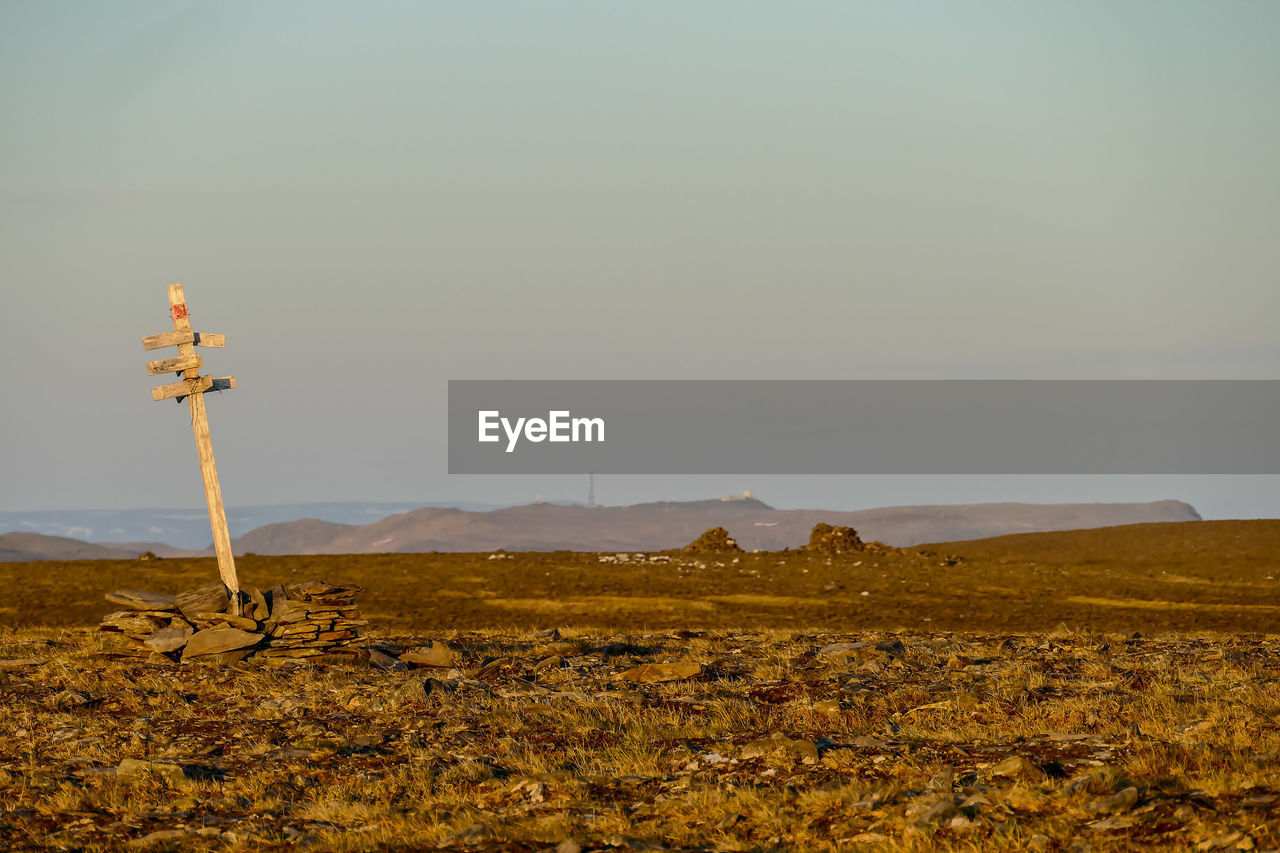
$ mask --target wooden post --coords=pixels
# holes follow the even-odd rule
[[[192,330],[182,284],[172,284],[167,288],[174,332],[143,338],[144,350],[177,345],[178,357],[149,362],[147,366],[149,375],[175,370],[183,377],[183,381],[153,388],[153,400],[187,397],[189,404],[193,431],[197,448],[220,577],[229,597],[229,613],[240,614],[239,587],[212,446],[204,398],[205,391],[236,387],[234,377],[213,378],[200,375],[201,357],[194,352],[197,345],[221,347],[225,345],[225,335],[203,335]]]

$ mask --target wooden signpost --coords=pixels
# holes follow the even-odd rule
[[[153,401],[175,398],[180,403],[184,397],[189,401],[192,425],[196,442],[220,576],[230,601],[229,611],[237,616],[240,612],[239,587],[212,446],[204,398],[204,392],[225,390],[236,387],[235,377],[200,376],[201,359],[194,347],[225,347],[225,335],[194,332],[190,322],[182,284],[172,284],[167,287],[173,331],[142,338],[144,351],[148,351],[177,345],[178,356],[146,363],[148,375],[176,372],[184,378],[180,381],[152,388]]]

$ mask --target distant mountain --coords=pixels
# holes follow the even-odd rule
[[[186,557],[205,556],[213,552],[174,548],[164,543],[146,542],[122,543],[92,543],[70,538],[18,531],[0,534],[0,562],[56,560],[105,559],[132,559],[146,551],[151,551],[160,557]]]
[[[853,526],[865,538],[903,547],[927,542],[973,539],[1022,532],[1093,528],[1143,522],[1193,521],[1201,518],[1191,505],[1172,500],[1149,503],[1084,504],[1024,504],[1016,503],[899,507],[847,512],[816,510],[777,510],[755,499],[648,503],[614,508],[535,504],[478,512],[452,508],[430,507],[394,515],[367,525],[332,524],[313,519],[269,525],[249,532],[232,542],[236,553],[293,554],[516,550],[646,551],[681,547],[710,527],[725,526],[745,550],[773,550],[805,544],[812,526],[820,522]]]
[[[125,552],[112,548],[69,538],[22,532],[0,533],[0,562],[52,560],[105,559],[119,559],[125,556]],[[138,551],[128,556],[136,557]]]
[[[0,531],[19,531],[104,543],[131,548],[130,543],[164,542],[178,549],[207,549],[212,541],[207,510],[200,508],[183,508],[104,510],[85,509],[36,511],[0,511]],[[397,513],[403,513],[428,502],[352,502],[296,503],[228,507],[228,523],[232,536],[238,536],[261,526],[304,518],[316,518],[343,524],[366,524]],[[441,501],[439,505],[456,506],[471,510],[489,510],[503,505]]]
[[[817,510],[777,510],[755,499],[653,503],[598,508],[544,503],[478,511],[447,507],[429,507],[395,514],[369,524],[351,524],[311,518],[262,525],[233,540],[234,553],[295,554],[517,550],[650,551],[681,547],[710,527],[725,526],[745,550],[775,550],[805,544],[812,526],[820,522],[853,526],[865,538],[903,547],[928,542],[968,540],[1016,533],[1096,528],[1135,523],[1201,520],[1189,504],[1172,500],[1149,503],[1082,504],[1026,504],[1014,503],[895,507],[849,512]],[[91,543],[72,538],[20,531],[0,535],[0,561],[103,559],[132,559],[148,549],[163,557],[210,556],[213,549],[178,548],[153,541]]]

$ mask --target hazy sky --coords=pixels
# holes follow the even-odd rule
[[[184,281],[196,328],[228,334],[228,349],[203,351],[212,373],[237,375],[241,387],[208,402],[227,502],[584,497],[585,482],[446,476],[444,389],[448,378],[1280,378],[1280,166],[1280,5],[1270,2],[854,3],[68,2],[0,0],[0,460],[0,509],[200,505],[202,492],[185,406],[151,402],[139,337],[169,328],[165,284]],[[616,478],[598,485],[603,501],[695,497],[746,486],[778,504],[847,507],[927,501],[1186,498],[1214,515],[1280,515],[1280,478],[787,478],[764,480]]]

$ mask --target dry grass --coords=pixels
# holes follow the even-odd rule
[[[385,850],[406,849],[546,850],[572,838],[586,849],[1180,850],[1280,847],[1280,632],[1277,627],[1277,523],[1258,524],[1162,526],[960,543],[938,549],[962,560],[913,553],[829,558],[795,553],[674,558],[666,563],[601,564],[595,555],[389,555],[244,559],[241,576],[259,585],[309,577],[361,583],[375,642],[390,651],[445,640],[462,653],[458,669],[400,671],[332,666],[238,664],[225,668],[110,656],[90,625],[109,609],[100,594],[117,586],[177,591],[215,576],[210,561],[48,563],[3,565],[18,627],[0,630],[0,659],[37,659],[0,666],[0,845],[17,849]],[[621,675],[639,663],[702,663],[701,676],[666,683],[631,683]],[[156,773],[117,774],[122,758],[150,761]],[[1009,758],[1025,759],[1019,778],[1004,775]]]
[[[539,850],[572,838],[587,847],[743,850],[841,848],[978,850],[1065,849],[1082,838],[1098,849],[1189,849],[1215,839],[1274,848],[1280,841],[1279,639],[1196,634],[1147,638],[1068,631],[1033,635],[720,631],[611,636],[580,632],[558,639],[515,632],[463,632],[451,638],[464,657],[460,669],[401,672],[335,667],[237,665],[224,669],[102,656],[99,636],[85,630],[25,631],[0,635],[0,657],[48,659],[7,670],[0,721],[0,837],[7,845],[94,850],[140,844],[205,849],[377,849],[419,847]],[[707,665],[704,676],[670,683],[630,684],[620,674],[640,662],[691,661]],[[124,757],[183,767],[182,777],[119,778],[113,771]],[[1023,781],[998,775],[1000,763],[1020,755],[1035,766]],[[421,643],[426,637],[384,636],[387,647]],[[409,697],[404,689],[427,678],[428,694]],[[785,740],[766,749],[751,742],[778,735]]]
[[[1098,530],[1019,535],[888,553],[862,553],[833,558],[798,551],[737,555],[670,555],[659,560],[601,563],[596,553],[514,553],[511,559],[490,560],[488,554],[404,554],[242,557],[236,561],[242,580],[265,589],[277,583],[315,578],[363,585],[362,611],[384,627],[412,630],[438,626],[461,629],[571,627],[601,631],[714,628],[730,625],[758,628],[812,626],[838,632],[926,625],[933,630],[1043,631],[1061,623],[1097,631],[1278,631],[1280,621],[1280,520],[1136,525]],[[122,587],[174,592],[206,583],[217,575],[213,559],[0,563],[0,581],[7,591],[5,622],[22,627],[94,625],[103,613],[102,593]]]

